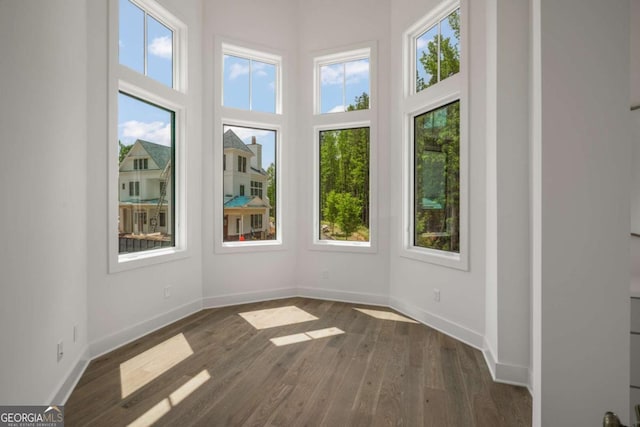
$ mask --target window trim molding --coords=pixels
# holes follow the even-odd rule
[[[107,171],[107,209],[108,273],[112,274],[189,257],[191,252],[187,243],[187,170],[186,166],[187,148],[187,112],[188,98],[186,92],[187,27],[171,13],[152,0],[132,0],[159,21],[169,25],[174,32],[174,45],[179,53],[174,55],[174,85],[179,86],[174,89],[119,63],[118,37],[110,36],[108,42],[108,84],[107,107],[108,124]],[[128,254],[119,254],[118,227],[119,205],[119,180],[118,147],[115,143],[118,139],[118,95],[120,91],[174,112],[174,154],[175,158],[174,177],[175,181],[174,188],[175,214],[174,247],[156,249]],[[109,35],[119,34],[119,0],[109,0]],[[180,39],[178,44],[176,36]]]
[[[404,97],[401,104],[402,108],[402,174],[403,184],[402,199],[401,244],[399,255],[405,258],[465,271],[469,271],[469,159],[468,68],[467,47],[469,42],[468,35],[468,2],[464,0],[446,0],[406,30],[403,37],[403,57]],[[460,252],[456,253],[414,246],[413,241],[414,217],[414,117],[441,107],[456,100],[460,100]],[[419,92],[415,93],[415,42],[417,37],[459,7],[460,9],[460,41],[461,51],[459,72]]]

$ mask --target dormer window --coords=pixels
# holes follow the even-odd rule
[[[148,169],[148,160],[147,158],[141,159],[134,159],[134,170],[137,170]]]

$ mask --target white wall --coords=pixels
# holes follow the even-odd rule
[[[3,151],[0,157],[0,192],[3,196],[0,217],[2,244],[0,248],[0,335],[4,339],[0,349],[0,404],[49,404],[54,400],[53,391],[60,387],[82,355],[87,341],[86,278],[87,267],[86,166],[87,157],[86,72],[86,3],[81,0],[61,2],[32,1],[0,1],[0,76],[0,139]],[[56,348],[58,340],[64,340],[64,358],[57,363]],[[73,325],[78,327],[78,341],[73,343]]]
[[[299,58],[298,67],[300,75],[296,103],[298,111],[297,130],[297,179],[299,184],[296,194],[298,211],[296,280],[301,292],[306,295],[376,303],[387,303],[389,272],[389,232],[388,223],[390,198],[389,175],[389,153],[399,140],[390,138],[389,129],[390,103],[388,85],[390,74],[389,13],[391,1],[386,0],[373,2],[366,0],[354,0],[350,1],[330,0],[315,2],[300,0],[298,22]],[[377,99],[371,99],[378,109],[373,125],[377,128],[377,133],[372,129],[371,138],[372,144],[377,143],[377,153],[372,155],[372,160],[377,154],[377,177],[372,175],[371,184],[378,197],[376,211],[378,218],[375,223],[377,240],[371,243],[377,248],[375,253],[347,253],[333,250],[323,251],[311,249],[311,244],[314,233],[313,218],[313,126],[311,118],[313,113],[313,58],[328,52],[338,53],[341,48],[345,50],[367,43],[375,43],[377,47],[377,62],[372,61],[371,68],[378,76],[376,81]]]
[[[88,2],[88,67],[91,83],[88,89],[88,135],[86,159],[105,159],[88,170],[87,182],[92,183],[88,189],[88,282],[89,339],[93,356],[111,348],[200,307],[202,294],[201,221],[201,152],[202,148],[201,127],[201,41],[202,37],[201,28],[202,9],[200,0],[160,0],[159,2],[188,26],[188,45],[189,99],[187,107],[186,151],[187,159],[187,243],[190,252],[188,258],[112,274],[108,273],[107,198],[107,145],[118,142],[107,140],[108,73],[107,28],[108,23],[107,2]],[[171,298],[164,299],[164,289],[171,286]],[[76,34],[74,38],[82,38],[85,34]]]
[[[209,0],[204,3],[203,83],[205,98],[203,109],[203,145],[202,168],[203,190],[202,194],[203,214],[201,233],[203,240],[203,292],[205,306],[222,305],[242,301],[294,294],[295,290],[294,270],[296,261],[295,255],[296,211],[292,195],[296,192],[295,164],[298,141],[290,123],[295,123],[297,106],[295,95],[297,69],[295,60],[297,48],[297,3],[293,0],[280,0],[265,2],[249,0]],[[219,200],[214,200],[214,186],[221,182],[223,175],[220,168],[213,166],[222,164],[222,131],[220,101],[222,97],[216,90],[214,76],[221,76],[221,58],[214,58],[216,46],[222,40],[237,43],[243,47],[282,54],[284,63],[284,94],[283,105],[285,122],[278,142],[282,144],[282,163],[277,165],[282,174],[280,180],[282,190],[278,197],[278,212],[283,215],[282,231],[285,245],[268,251],[251,249],[224,253],[215,253],[214,238],[222,239],[222,221],[218,225],[214,220],[214,209],[222,210],[222,191]],[[235,157],[226,159],[228,171],[235,168]],[[248,179],[245,190],[248,195],[250,190]],[[220,152],[214,152],[214,146],[220,147]],[[270,120],[266,113],[262,118]]]
[[[629,16],[631,21],[630,30],[631,39],[630,44],[631,61],[630,100],[630,106],[640,106],[640,0],[630,0],[631,7]]]
[[[485,115],[486,101],[486,14],[484,1],[470,1],[469,45],[469,154],[469,271],[463,271],[404,258],[399,253],[402,236],[402,189],[404,185],[402,175],[401,104],[403,75],[402,64],[402,37],[404,31],[440,2],[433,0],[394,0],[390,8],[391,24],[391,106],[389,113],[391,118],[390,183],[390,227],[392,238],[390,242],[390,297],[392,305],[406,310],[421,320],[425,321],[478,347],[483,345],[485,317],[485,222],[486,119]],[[434,301],[433,292],[435,288],[441,291],[440,303]]]
[[[533,4],[534,22],[533,148],[534,288],[534,425],[593,425],[599,422],[607,409],[617,412],[626,424],[629,397],[629,227],[630,139],[629,98],[629,2],[572,1],[535,0]],[[606,32],[594,31],[595,28],[606,28]]]

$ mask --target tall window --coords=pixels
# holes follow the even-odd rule
[[[216,225],[217,229],[215,247],[217,251],[269,250],[271,246],[282,244],[281,215],[279,204],[281,197],[278,184],[279,163],[283,128],[285,124],[282,101],[282,56],[222,42],[218,45],[221,76],[219,82],[222,95],[215,111],[220,118],[221,143],[217,147],[225,165],[222,172],[222,185],[216,188]]]
[[[314,207],[314,217],[313,244],[319,249],[346,248],[358,250],[373,250],[372,244],[374,194],[371,187],[372,179],[372,156],[375,152],[372,147],[374,109],[372,103],[375,99],[373,91],[373,48],[369,46],[314,58],[315,73],[315,113],[314,117],[316,141]],[[355,110],[359,119],[354,121]]]
[[[223,206],[224,224],[234,221],[239,225],[234,232],[223,225],[223,242],[242,242],[275,240],[277,235],[276,216],[277,209],[276,162],[276,150],[277,132],[273,130],[242,127],[225,125],[223,139],[224,155],[228,157],[237,157],[240,171],[224,174],[223,184],[224,188]],[[266,187],[266,194],[262,191]],[[250,191],[247,195],[247,186]]]
[[[320,132],[319,173],[319,208],[320,224],[318,232],[320,240],[336,240],[368,242],[370,221],[369,214],[369,154],[370,150],[369,137],[370,131],[368,127],[351,129],[325,130]]]
[[[407,62],[405,66],[406,95],[403,104],[406,119],[405,126],[408,165],[405,176],[409,191],[405,206],[406,214],[403,229],[407,231],[404,241],[403,255],[420,260],[463,269],[468,268],[467,241],[467,179],[468,143],[466,135],[466,69],[463,56],[464,38],[464,22],[466,3],[449,0],[439,5],[436,9],[406,32],[405,46]]]
[[[114,258],[111,254],[110,268],[117,270],[130,261],[151,263],[151,257],[171,255],[186,247],[179,223],[182,213],[176,208],[183,196],[178,185],[182,170],[178,153],[184,131],[181,127],[186,101],[184,79],[180,72],[184,68],[185,26],[165,9],[153,0],[112,0],[113,7],[117,7],[117,24],[111,24],[117,31],[117,44],[112,43],[118,53],[111,82],[117,107],[117,120],[113,121],[116,131],[112,133],[110,153],[115,151],[117,162],[113,166],[117,171],[116,194],[110,193],[110,212],[115,212],[110,221],[110,229],[117,248]],[[140,253],[150,253],[141,258]]]

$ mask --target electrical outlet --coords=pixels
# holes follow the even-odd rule
[[[438,289],[434,289],[433,292],[433,297],[434,301],[439,302],[440,302],[440,290]]]
[[[77,325],[74,325],[73,328],[73,342],[76,343],[78,338],[78,332]]]
[[[59,363],[62,359],[64,354],[63,347],[63,341],[59,341],[57,345],[57,360]]]
[[[165,299],[170,297],[171,295],[171,286],[166,286],[164,289],[164,297]]]

